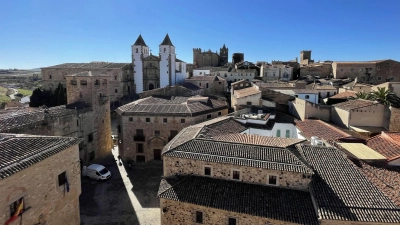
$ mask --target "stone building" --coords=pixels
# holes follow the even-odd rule
[[[183,83],[178,85],[163,87],[165,88],[159,88],[147,91],[145,91],[139,94],[140,99],[153,96],[171,96],[169,97],[176,96],[182,96],[186,97],[198,95],[204,95],[204,88],[198,86],[194,84],[186,82]]]
[[[170,142],[163,148],[164,166],[164,178],[161,182],[158,194],[160,200],[161,220],[162,224],[227,224],[231,225],[242,224],[277,224],[281,225],[296,224],[398,224],[400,220],[400,208],[360,172],[338,149],[304,144],[298,144],[304,140],[289,138],[263,137],[259,135],[241,134],[248,128],[230,117],[223,117],[185,128]]]
[[[135,162],[147,162],[153,160],[161,160],[161,151],[166,144],[185,127],[213,118],[228,114],[228,106],[226,101],[214,99],[210,97],[197,96],[189,97],[177,97],[147,97],[122,106],[117,109],[118,119],[119,155],[125,160],[131,160]]]
[[[304,50],[300,52],[300,65],[302,66],[312,64],[314,63],[314,60],[311,59],[311,55],[312,51],[310,50]]]
[[[217,76],[193,76],[193,77],[185,79],[185,83],[190,83],[202,88],[204,93],[204,95],[211,96],[209,95],[218,96],[224,96],[224,95],[227,91],[227,81],[221,77]]]
[[[176,58],[175,46],[171,43],[168,33],[162,42],[159,46],[159,56],[152,55],[142,36],[140,35],[132,46],[132,63],[133,67],[136,93],[140,93],[144,91],[160,88],[177,84],[183,82],[187,75],[186,63]]]
[[[110,103],[116,106],[120,105],[120,100],[125,97],[128,97],[135,93],[135,86],[133,76],[133,71],[132,64],[128,63],[120,63],[98,62],[93,62],[89,63],[66,63],[49,67],[41,68],[42,76],[42,86],[44,90],[49,90],[51,91],[56,89],[60,82],[66,88],[66,75],[70,75],[75,74],[80,72],[91,71],[94,73],[103,74],[107,76],[108,84],[108,90],[107,94],[110,98]]]
[[[244,61],[244,53],[233,53],[232,56],[232,63],[235,64],[239,63],[243,61]]]
[[[83,140],[79,145],[79,156],[82,163],[87,164],[94,159],[103,157],[111,153],[111,136],[110,113],[108,91],[108,82],[107,75],[96,75],[91,72],[81,72],[81,73],[66,76],[67,96],[67,105],[48,108],[42,108],[31,111],[16,112],[0,115],[0,132],[5,133],[34,134],[40,135],[57,136],[78,137]]]
[[[63,224],[80,225],[79,196],[81,192],[79,153],[78,145],[81,140],[77,138],[65,137],[55,137],[19,134],[0,134],[0,135],[0,193],[0,203],[2,206],[0,209],[0,223],[5,225],[16,212],[19,206],[21,206],[22,214],[16,215],[16,219],[9,224]]]
[[[210,50],[206,51],[202,51],[202,49],[200,48],[193,48],[193,60],[194,68],[198,68],[208,66],[216,67],[220,66],[224,66],[228,61],[228,53],[229,49],[224,44],[222,48],[220,48],[220,50],[219,55],[216,51],[215,53]]]
[[[269,81],[278,80],[285,81],[289,81],[293,79],[293,72],[294,68],[283,64],[277,64],[273,65],[265,63],[264,62],[261,66],[260,71],[260,75],[264,81]]]

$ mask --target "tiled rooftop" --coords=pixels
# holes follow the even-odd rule
[[[309,84],[305,87],[308,89],[315,90],[330,90],[334,91],[338,89],[334,87],[331,85],[322,85],[311,83],[313,84]]]
[[[367,146],[378,152],[384,156],[389,160],[387,161],[391,161],[400,157],[400,143],[398,139],[398,137],[400,133],[390,133],[382,132],[382,134],[378,135],[375,136],[369,139],[367,139]]]
[[[237,134],[229,134],[221,135],[213,137],[213,140],[227,142],[238,143],[254,145],[276,147],[285,148],[299,143],[305,141],[305,139],[285,138],[256,135],[252,135],[236,133]]]
[[[340,151],[335,148],[318,147],[307,145],[298,145],[298,149],[300,153],[313,169],[315,173],[314,178],[310,185],[311,194],[314,196],[321,219],[332,220],[345,220],[365,222],[396,223],[400,223],[400,208],[386,196],[363,175]]]
[[[334,107],[339,108],[345,110],[350,110],[362,108],[370,106],[379,104],[379,103],[372,101],[361,99],[353,99],[355,100],[351,100],[344,102],[343,102],[336,104],[333,105]]]
[[[199,138],[212,139],[216,136],[232,133],[240,133],[248,129],[248,128],[239,122],[232,118],[228,117],[227,119],[220,121],[214,121],[214,123],[213,124],[205,125],[199,133],[197,137]]]
[[[320,120],[315,120],[307,119],[309,120],[299,121],[301,120],[296,121],[296,127],[300,130],[300,134],[309,140],[310,140],[312,136],[316,136],[321,139],[328,141],[351,136],[351,135],[327,123]]]
[[[318,94],[319,92],[315,90],[305,89],[294,89],[293,91],[297,94]]]
[[[66,63],[48,67],[43,67],[46,68],[74,68],[93,69],[120,69],[126,66],[131,66],[131,64],[129,63],[121,63],[103,62],[92,62],[88,63]]]
[[[333,96],[329,97],[331,99],[343,99],[356,98],[357,96],[356,97],[356,92],[350,91],[345,91],[347,92],[342,92]]]
[[[225,142],[195,139],[184,143],[162,154],[165,156],[169,156],[173,157],[194,159],[204,161],[214,162],[226,164],[231,164],[250,167],[263,168],[274,170],[287,171],[312,174],[311,170],[293,154],[290,150],[283,148],[279,148],[242,144]]]
[[[234,96],[237,98],[245,97],[258,94],[262,92],[255,87],[249,87],[247,88],[240,89],[238,90],[234,90]]]
[[[181,84],[182,86],[192,91],[196,91],[202,89],[202,87],[200,87],[192,83],[186,82],[185,82]]]
[[[81,142],[82,139],[67,137],[40,136],[16,134],[0,134],[0,180],[10,176],[39,162],[68,148]]]
[[[185,79],[187,80],[204,81],[223,81],[224,79],[220,77],[216,76],[192,76],[192,77]]]
[[[298,224],[318,225],[318,223],[310,196],[308,192],[258,185],[215,179],[206,177],[192,176],[182,176],[180,182],[173,178],[166,178],[161,181],[158,197],[161,198],[217,209],[240,213]]]
[[[121,116],[122,114],[129,115],[133,114],[142,115],[172,115],[191,116],[195,116],[211,112],[228,108],[226,101],[213,99],[209,98],[207,102],[201,101],[192,101],[196,97],[153,97],[155,96],[137,100],[127,104],[120,107],[116,110]],[[190,103],[187,101],[190,100]]]

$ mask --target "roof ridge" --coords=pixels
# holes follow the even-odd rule
[[[189,175],[185,174],[184,176],[186,177],[181,179],[183,180],[181,180],[175,184],[173,185],[172,185],[163,191],[158,193],[157,192],[157,196],[158,196],[164,193],[168,190],[177,185],[188,179],[188,178],[192,176],[193,175]],[[166,180],[166,178],[169,178],[167,177],[162,179]]]

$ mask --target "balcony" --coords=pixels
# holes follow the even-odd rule
[[[134,141],[138,141],[143,142],[145,141],[145,136],[143,135],[135,135],[134,137]]]
[[[107,96],[100,96],[99,99],[99,104],[104,105],[102,104],[106,104],[109,99],[109,97]]]

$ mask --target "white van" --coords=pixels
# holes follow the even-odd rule
[[[98,180],[105,180],[111,177],[111,173],[108,169],[101,165],[97,164],[93,164],[87,167],[85,165],[83,168],[82,174],[83,172],[83,176],[87,176],[90,178]]]

